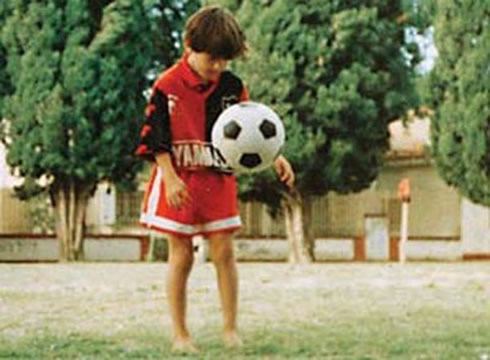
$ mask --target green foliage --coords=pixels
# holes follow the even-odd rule
[[[405,14],[402,20],[404,21],[406,25],[412,26],[420,30],[426,29],[427,27],[432,26],[435,13],[436,5],[437,0],[402,0],[402,4]]]
[[[153,70],[151,81],[165,68],[170,67],[181,54],[182,50],[182,34],[187,17],[199,8],[200,4],[200,0],[145,0],[145,5],[151,21],[151,26],[152,42],[154,45],[155,55],[152,66]]]
[[[9,76],[7,72],[7,55],[6,50],[1,41],[0,42],[0,120],[2,117],[2,113],[4,97],[8,95],[13,91],[11,82]],[[9,8],[6,2],[0,2],[0,24],[4,23],[6,18],[10,13]]]
[[[248,1],[240,0],[203,0],[201,1],[203,6],[208,6],[217,5],[226,8],[232,12],[236,12],[240,7],[242,4],[247,2]]]
[[[51,234],[55,233],[55,220],[52,207],[48,197],[46,196],[37,196],[29,200],[29,214],[31,221],[31,232],[39,234]]]
[[[5,55],[7,74],[12,85],[13,92],[6,97],[4,103],[1,139],[8,145],[8,164],[26,179],[26,185],[30,186],[43,177],[47,188],[56,179],[74,179],[79,182],[94,184],[103,179],[116,182],[131,182],[141,166],[140,162],[131,155],[136,144],[142,109],[145,101],[143,91],[148,84],[144,74],[149,70],[152,53],[150,25],[144,8],[138,0],[95,1],[69,0],[22,1],[9,1],[1,14],[7,14],[0,33]]]
[[[404,26],[397,21],[403,13],[402,3],[384,0],[327,2],[323,1],[257,0],[242,2],[237,14],[245,29],[252,48],[249,59],[235,65],[236,70],[247,82],[253,99],[271,105],[282,117],[286,128],[287,138],[284,154],[292,164],[297,174],[297,188],[304,195],[322,195],[330,191],[342,193],[357,192],[368,187],[377,176],[388,144],[388,123],[402,116],[416,101],[412,81],[413,69],[418,58],[410,62],[404,54],[416,51],[404,38]],[[241,179],[242,198],[255,198],[277,207],[284,188],[272,174],[267,172]]]
[[[482,0],[463,1],[437,1],[435,21],[435,40],[439,55],[434,68],[427,78],[425,91],[426,99],[435,111],[432,117],[431,128],[431,139],[433,155],[440,173],[447,183],[458,188],[462,193],[474,202],[490,206],[490,81],[490,31],[488,26],[490,18],[490,2]]]

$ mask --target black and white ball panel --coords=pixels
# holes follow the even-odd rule
[[[213,146],[217,148],[226,160],[227,164],[237,171],[248,172],[260,171],[270,166],[279,153],[285,138],[284,128],[278,115],[271,109],[263,104],[249,101],[233,105],[228,108],[220,114],[212,131],[212,140]]]

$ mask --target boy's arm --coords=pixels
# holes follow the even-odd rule
[[[179,208],[184,205],[190,200],[190,196],[186,186],[178,176],[173,166],[171,159],[171,138],[170,123],[169,100],[168,96],[155,86],[150,100],[145,110],[145,120],[140,135],[140,143],[136,151],[136,155],[145,159],[156,162],[158,166],[162,171],[165,188],[165,195],[167,203],[170,207]]]
[[[162,171],[163,180],[165,185],[165,195],[167,203],[170,207],[180,208],[186,205],[191,201],[191,197],[186,185],[177,174],[172,163],[171,154],[167,152],[155,154],[155,159],[157,164]]]
[[[281,155],[279,155],[276,159],[274,163],[274,167],[281,181],[284,183],[291,189],[293,188],[295,179],[295,175],[291,165],[288,160]]]

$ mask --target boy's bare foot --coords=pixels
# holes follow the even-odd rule
[[[229,332],[224,332],[223,335],[223,341],[226,347],[231,348],[238,348],[242,346],[243,344],[242,340],[241,340],[236,331],[233,331]]]
[[[198,350],[191,340],[190,338],[177,338],[179,339],[174,339],[172,346],[172,352],[181,353],[196,353],[199,351]]]

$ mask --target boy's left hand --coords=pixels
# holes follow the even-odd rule
[[[281,155],[275,160],[274,165],[274,167],[281,181],[284,183],[291,189],[293,188],[294,184],[295,177],[294,172],[290,163]]]

